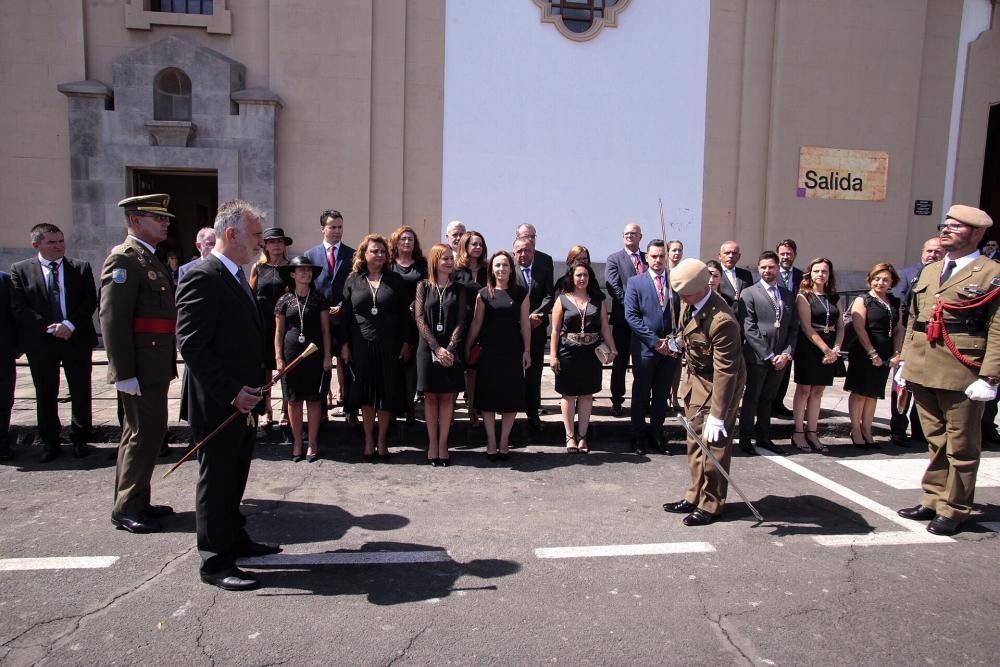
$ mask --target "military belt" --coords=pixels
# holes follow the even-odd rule
[[[137,333],[166,334],[173,334],[176,330],[176,319],[138,317],[134,319],[133,327],[133,331]]]
[[[943,321],[944,326],[950,334],[960,333],[975,334],[985,334],[985,329],[981,323],[974,321]],[[928,322],[924,321],[918,321],[913,323],[913,330],[925,334]]]

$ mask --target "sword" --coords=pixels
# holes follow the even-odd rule
[[[727,481],[740,496],[759,523],[764,521],[762,516],[723,467],[707,445],[697,433],[690,421],[682,413],[677,413],[678,418],[689,434],[700,448],[714,464]]]
[[[658,198],[659,204],[659,218],[661,230],[661,239],[666,242],[667,240],[666,228],[664,212],[662,198]]]

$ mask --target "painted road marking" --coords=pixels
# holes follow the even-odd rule
[[[672,543],[637,544],[629,545],[612,545],[542,548],[535,549],[536,557],[546,559],[593,557],[652,555],[663,555],[689,553],[703,553],[716,551],[714,546],[707,542],[676,542]]]
[[[325,565],[363,565],[450,562],[453,557],[445,550],[426,550],[424,551],[374,552],[332,552],[297,554],[283,553],[259,557],[239,559],[238,564],[245,566],[302,566]]]
[[[927,458],[901,459],[891,460],[885,459],[837,461],[838,463],[899,490],[912,490],[921,489],[921,480],[928,464]],[[978,470],[976,484],[976,488],[1000,487],[1000,458],[993,457],[982,459]]]
[[[109,567],[119,560],[119,556],[99,556],[95,557],[51,557],[29,558],[14,558],[0,559],[0,571],[58,570],[69,569],[100,569]]]
[[[945,543],[954,542],[951,538],[931,534],[926,532],[920,533],[905,531],[888,531],[855,535],[846,534],[834,535],[823,535],[813,536],[814,541],[823,546],[837,547],[848,546],[876,546]]]
[[[928,535],[925,524],[900,517],[894,510],[872,500],[852,490],[784,457],[767,452],[762,454],[764,458],[785,468],[874,513],[881,517],[905,528],[908,532]],[[933,536],[939,544],[945,541],[953,542],[953,538]],[[826,538],[841,537],[845,539],[860,537],[856,535],[842,535],[840,536],[825,536]],[[817,539],[822,536],[812,537],[817,543],[824,544],[823,540]],[[874,541],[872,545],[878,544]]]

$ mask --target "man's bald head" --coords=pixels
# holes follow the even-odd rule
[[[922,248],[921,259],[922,264],[926,265],[939,260],[943,257],[944,251],[939,237],[935,236],[928,239],[924,244]]]

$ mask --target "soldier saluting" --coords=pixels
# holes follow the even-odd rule
[[[899,510],[899,515],[914,520],[931,520],[927,530],[936,535],[955,535],[971,512],[981,451],[980,422],[985,402],[995,399],[1000,381],[1000,318],[996,317],[1000,301],[1000,265],[979,253],[978,246],[992,221],[984,211],[970,206],[953,205],[938,228],[945,259],[926,265],[913,288],[909,321],[896,380],[902,379],[913,395],[929,448],[930,460],[922,481],[923,494],[918,505]]]
[[[103,267],[101,279],[100,319],[108,360],[108,382],[115,384],[123,409],[122,435],[117,457],[114,507],[111,515],[112,525],[134,533],[148,533],[162,530],[158,519],[174,513],[168,505],[150,505],[151,478],[167,426],[167,393],[170,382],[176,376],[175,353],[176,310],[170,272],[155,255],[155,245],[166,239],[169,223],[174,216],[168,212],[169,194],[152,194],[123,199],[118,205],[124,208],[128,233],[124,242],[113,248]]]

